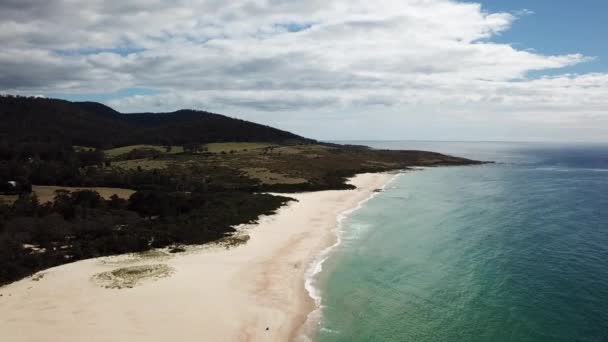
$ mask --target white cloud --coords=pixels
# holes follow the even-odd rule
[[[0,5],[0,90],[4,92],[31,93],[104,93],[132,87],[156,89],[159,93],[113,100],[108,103],[124,111],[167,110],[185,107],[214,110],[296,129],[299,133],[322,137],[330,136],[317,128],[318,121],[354,120],[361,123],[360,135],[367,136],[365,121],[382,119],[388,126],[397,127],[417,122],[429,124],[422,116],[432,116],[437,122],[492,126],[492,122],[515,127],[523,122],[539,125],[558,122],[581,123],[608,117],[608,75],[603,73],[529,79],[528,72],[562,68],[585,62],[590,58],[577,53],[551,56],[492,42],[492,38],[516,24],[517,16],[532,15],[531,11],[523,10],[515,14],[484,12],[479,4],[439,0],[391,0],[367,1],[329,0],[295,1],[281,0],[237,1],[145,1],[141,0],[107,1],[50,0],[43,3],[31,0],[5,0]]]

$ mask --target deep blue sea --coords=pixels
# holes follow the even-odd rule
[[[402,174],[380,193],[343,221],[341,228],[342,243],[334,249],[317,281],[322,297],[322,316],[316,336],[316,341],[381,341],[444,342],[608,341],[608,145],[522,143],[378,142],[358,142],[380,148],[429,150],[477,159],[497,161],[495,165],[431,168]]]

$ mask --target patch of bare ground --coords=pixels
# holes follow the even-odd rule
[[[128,265],[137,263],[141,262],[158,261],[163,261],[168,259],[172,257],[172,255],[163,249],[152,249],[147,251],[135,253],[131,253],[122,255],[111,256],[105,257],[99,259],[99,263],[105,265]]]
[[[170,276],[174,271],[174,269],[165,264],[152,264],[150,265],[143,265],[123,267],[109,271],[96,274],[92,278],[93,282],[100,286],[110,289],[115,289],[132,288],[146,281],[156,280]]]

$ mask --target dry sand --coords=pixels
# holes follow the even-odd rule
[[[186,253],[171,256],[155,253],[147,257],[126,256],[85,260],[47,270],[35,276],[0,288],[0,340],[10,342],[33,341],[60,342],[217,341],[287,341],[299,338],[302,325],[315,306],[304,287],[307,270],[321,252],[336,241],[335,229],[337,216],[370,196],[374,190],[383,186],[393,176],[389,174],[362,174],[350,180],[358,190],[340,191],[327,191],[290,195],[299,200],[279,210],[278,214],[261,218],[259,224],[243,227],[243,232],[251,236],[246,244],[234,248],[214,247],[197,248]],[[141,274],[149,278],[138,279]]]

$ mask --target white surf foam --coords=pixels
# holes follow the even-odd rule
[[[337,224],[333,230],[337,238],[335,243],[331,246],[323,250],[315,260],[308,267],[305,278],[305,287],[310,297],[315,301],[315,308],[308,316],[305,325],[304,333],[311,333],[317,325],[321,323],[322,305],[322,298],[320,289],[316,285],[318,275],[323,271],[323,265],[330,256],[331,251],[342,244],[343,238],[343,221],[353,213],[361,208],[367,202],[377,196],[380,192],[372,192],[368,197],[358,202],[356,206],[340,213],[337,217]],[[380,188],[383,191],[403,173],[397,173]],[[307,336],[301,336],[300,341],[311,341],[311,338]]]
[[[545,171],[566,172],[608,172],[608,169],[594,168],[577,168],[555,167],[538,167],[534,170],[541,171]]]

